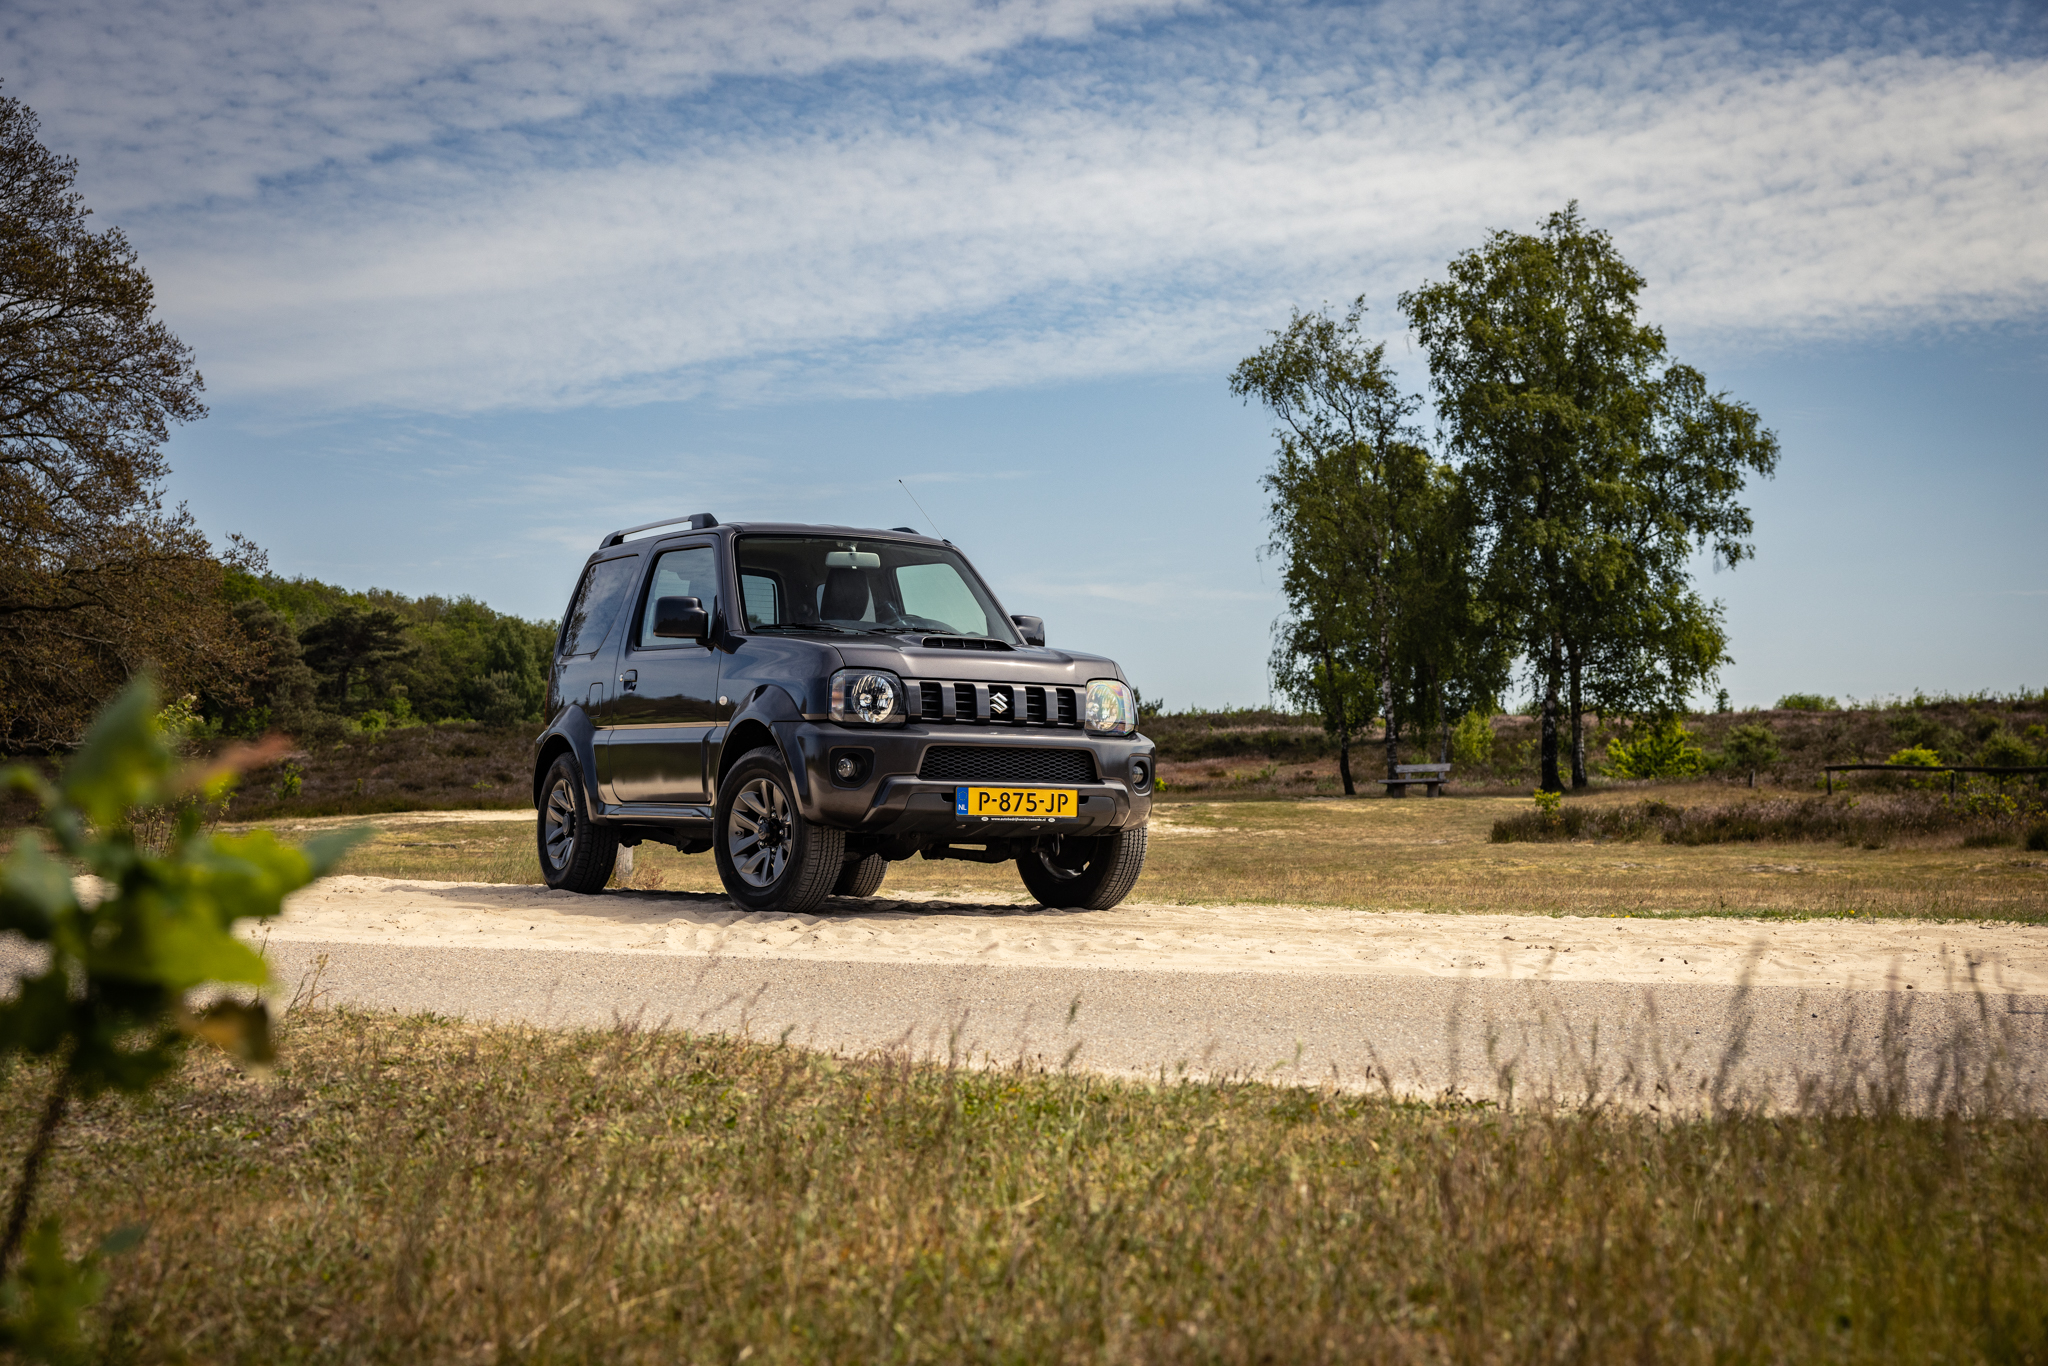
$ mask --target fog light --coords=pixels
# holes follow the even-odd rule
[[[835,768],[839,780],[851,782],[859,778],[860,764],[852,755],[840,757]]]
[[[1133,761],[1131,768],[1133,786],[1141,790],[1149,784],[1151,777],[1150,765],[1143,759]]]

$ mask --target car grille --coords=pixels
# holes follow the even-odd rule
[[[910,720],[923,722],[1071,728],[1080,727],[1080,689],[1067,687],[923,680],[907,682],[907,715]]]
[[[923,780],[970,782],[1091,783],[1096,779],[1092,757],[1086,750],[965,746],[932,746],[926,749],[918,776]]]

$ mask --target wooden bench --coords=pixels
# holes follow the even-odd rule
[[[1397,777],[1375,779],[1386,788],[1386,796],[1394,798],[1405,797],[1407,788],[1412,785],[1427,786],[1429,797],[1438,797],[1442,786],[1447,780],[1452,765],[1444,764],[1396,765]]]

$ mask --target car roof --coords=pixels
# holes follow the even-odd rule
[[[956,549],[951,542],[903,528],[879,528],[838,525],[773,522],[719,522],[703,527],[681,525],[686,519],[678,518],[672,523],[659,523],[631,530],[645,530],[649,534],[622,539],[626,532],[611,532],[590,558],[595,559],[625,548],[681,536],[708,534],[818,536],[905,541]]]

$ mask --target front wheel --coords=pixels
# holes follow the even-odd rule
[[[1018,869],[1028,892],[1047,908],[1105,910],[1121,902],[1130,893],[1143,869],[1146,847],[1146,828],[1142,826],[1093,837],[1053,836],[1042,846],[1018,858]]]
[[[844,832],[808,822],[797,809],[786,765],[775,749],[764,747],[747,753],[734,764],[720,785],[714,825],[714,849],[721,879],[730,898],[745,910],[780,914],[809,912],[834,890],[844,863]]]
[[[553,889],[587,894],[601,892],[612,876],[619,849],[615,831],[590,821],[580,769],[572,755],[564,754],[555,759],[543,783],[537,826],[538,853],[546,884]]]

